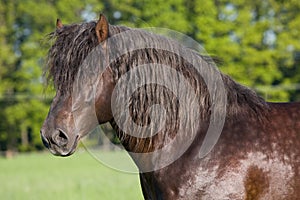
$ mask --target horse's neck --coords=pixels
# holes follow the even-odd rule
[[[159,132],[154,136],[146,138],[140,138],[132,136],[123,132],[117,125],[115,121],[111,121],[111,124],[115,131],[123,146],[129,153],[136,164],[141,171],[148,171],[151,169],[162,168],[154,165],[163,162],[168,159],[172,156],[174,156],[174,161],[180,157],[185,155],[189,155],[189,157],[199,157],[200,148],[208,128],[209,124],[208,120],[203,121],[199,121],[200,125],[194,136],[190,134],[192,133],[187,132],[182,135],[177,136],[178,132]],[[157,153],[159,154],[154,153],[152,157],[150,154],[154,152],[158,152],[167,145],[168,147],[167,152]],[[170,144],[177,139],[178,139],[176,144]],[[184,146],[187,144],[189,146]]]

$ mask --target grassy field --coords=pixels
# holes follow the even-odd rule
[[[86,152],[78,152],[74,155],[66,158],[56,157],[46,152],[44,153],[20,154],[10,159],[0,158],[0,199],[11,200],[36,200],[45,200],[49,199],[66,200],[70,199],[75,200],[80,199],[95,200],[93,199],[114,200],[136,200],[143,199],[137,175],[123,173],[109,168],[101,164]],[[115,159],[119,156],[117,152],[107,152],[107,156]]]

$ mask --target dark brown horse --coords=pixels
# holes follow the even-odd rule
[[[164,37],[140,30],[110,25],[104,16],[100,15],[99,21],[65,26],[58,19],[56,31],[49,35],[55,40],[48,54],[47,71],[48,76],[53,82],[57,91],[48,115],[41,130],[41,136],[44,144],[54,155],[69,156],[75,151],[78,141],[92,129],[99,124],[110,122],[115,130],[123,146],[130,154],[140,170],[140,180],[145,199],[206,199],[223,200],[228,199],[265,200],[300,199],[300,103],[267,103],[251,90],[240,85],[224,74],[216,75],[212,60],[178,44]],[[118,36],[129,32],[128,38]],[[128,111],[122,111],[123,103]],[[141,80],[146,80],[141,84],[136,84]],[[157,125],[162,121],[164,126]],[[192,103],[185,103],[186,99]]]

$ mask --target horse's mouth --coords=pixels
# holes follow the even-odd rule
[[[55,144],[50,144],[49,149],[49,150],[53,155],[65,157],[72,155],[76,150],[78,143],[80,139],[80,137],[81,136],[77,135],[72,145],[69,148],[69,145],[68,145],[61,147]]]

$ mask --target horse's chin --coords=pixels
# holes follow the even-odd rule
[[[78,135],[75,139],[75,140],[72,145],[69,146],[71,147],[68,147],[69,145],[65,147],[59,147],[56,145],[52,145],[49,147],[49,151],[54,155],[57,156],[66,157],[71,155],[76,151],[78,143],[80,139],[80,138]]]
[[[61,151],[63,150],[52,148],[54,149],[49,149],[52,154],[56,156],[67,157],[73,154],[76,150],[76,148],[72,149],[69,151]]]

